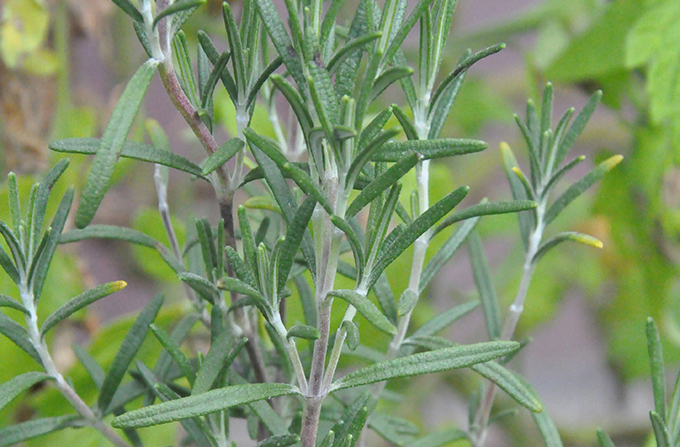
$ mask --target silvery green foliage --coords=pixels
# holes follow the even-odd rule
[[[62,160],[32,191],[27,218],[21,216],[15,176],[9,175],[11,224],[0,223],[0,231],[11,252],[0,249],[0,264],[19,287],[22,303],[1,295],[0,305],[26,314],[25,327],[0,314],[0,332],[35,359],[37,371],[22,375],[0,386],[0,408],[37,382],[50,379],[73,406],[74,414],[31,421],[0,429],[0,446],[9,445],[64,428],[85,425],[99,429],[114,446],[144,445],[135,429],[180,421],[190,442],[202,447],[230,445],[229,418],[246,418],[260,446],[353,447],[367,427],[397,445],[433,447],[467,437],[481,447],[490,418],[496,386],[533,414],[549,446],[560,445],[559,435],[530,385],[503,366],[522,346],[511,339],[534,266],[545,252],[566,239],[598,245],[591,236],[564,232],[541,244],[545,226],[620,159],[606,161],[551,204],[547,199],[552,188],[578,160],[559,167],[596,105],[592,100],[569,128],[572,110],[551,131],[552,87],[547,87],[540,117],[530,104],[526,124],[519,123],[530,150],[531,177],[524,176],[509,148],[503,150],[514,200],[458,208],[470,189],[462,185],[432,205],[428,197],[430,160],[470,154],[486,149],[484,141],[439,136],[470,65],[503,49],[503,44],[463,55],[450,74],[440,72],[456,0],[420,0],[410,8],[405,0],[387,0],[381,8],[374,0],[361,0],[349,18],[337,19],[343,0],[285,0],[286,17],[280,16],[272,0],[245,0],[238,24],[228,3],[222,7],[228,51],[220,52],[207,34],[199,31],[197,57],[192,59],[182,23],[203,2],[194,0],[113,0],[131,18],[140,41],[149,57],[129,82],[101,139],[64,139],[49,144],[54,151],[95,155],[76,211],[76,229],[63,233],[74,191],[66,193],[49,228],[42,230],[48,193],[68,164]],[[102,285],[74,298],[38,326],[36,306],[56,246],[90,238],[117,239],[155,249],[183,283],[194,310],[168,332],[153,323],[164,300],[159,294],[140,313],[106,372],[83,348],[75,353],[100,391],[95,406],[88,406],[54,365],[43,335],[70,315],[125,285],[121,282]],[[426,434],[404,420],[374,410],[387,380],[468,367],[489,381],[485,400],[470,410],[474,417],[468,430],[453,429]],[[461,346],[436,335],[479,304],[474,301],[453,307],[416,328],[409,328],[411,313],[431,280],[467,239],[491,341]],[[167,247],[141,231],[92,223],[120,156],[154,163],[159,209],[170,243]],[[501,311],[476,226],[481,216],[518,212],[527,257],[521,291],[507,315]],[[199,165],[168,151],[167,139],[157,122],[146,122],[151,145],[126,140],[151,78],[158,71],[167,93],[208,154]],[[216,227],[201,217],[184,246],[180,246],[171,222],[167,196],[168,168],[187,173],[213,186],[222,218]],[[344,351],[368,351],[361,343],[362,328],[354,320],[357,314],[391,338],[385,353],[374,353],[371,364],[345,375],[335,373]],[[221,144],[215,140],[214,91],[224,87],[235,108],[236,135]],[[385,269],[412,246],[413,254],[409,285],[395,300]],[[233,203],[236,191],[267,193],[266,218]],[[200,320],[211,343],[206,354],[187,354],[182,343]],[[135,359],[149,331],[164,349],[153,366]],[[276,139],[267,137],[250,122],[258,101],[267,108]],[[401,48],[409,32],[420,30],[415,70]],[[399,84],[406,104],[379,108],[383,91]],[[431,239],[451,225],[459,225],[426,264],[426,255]],[[286,300],[300,300],[305,322],[290,325],[285,316]],[[348,303],[341,325],[331,328],[331,304],[338,299]],[[281,126],[276,105],[285,101],[295,119],[288,127]],[[401,179],[415,169],[417,190],[404,192]],[[337,289],[334,278],[339,274],[353,279],[353,289]],[[401,204],[401,196],[412,197],[410,211]],[[657,408],[657,425],[663,429],[663,412]],[[385,128],[394,116],[399,128]]]

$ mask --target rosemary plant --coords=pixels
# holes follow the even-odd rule
[[[74,191],[66,193],[50,227],[43,231],[48,192],[69,164],[63,160],[32,190],[28,216],[22,220],[15,177],[10,175],[11,226],[1,223],[0,230],[12,254],[0,249],[0,264],[19,287],[22,303],[3,296],[0,305],[26,314],[26,327],[0,313],[0,331],[30,355],[46,371],[23,374],[0,387],[0,408],[38,381],[51,380],[72,405],[76,413],[30,421],[0,429],[0,446],[9,445],[67,427],[92,426],[116,446],[144,446],[136,429],[179,421],[189,441],[201,447],[230,445],[229,420],[238,416],[250,420],[251,434],[262,446],[353,447],[367,424],[392,443],[435,447],[465,437],[482,446],[497,387],[535,415],[550,445],[557,445],[546,413],[532,388],[502,365],[521,348],[512,338],[536,261],[548,250],[566,239],[598,245],[596,239],[576,233],[562,233],[542,244],[545,227],[572,201],[621,159],[610,158],[549,205],[549,194],[559,179],[583,158],[559,167],[596,105],[598,94],[569,127],[572,110],[551,131],[552,87],[546,89],[540,118],[531,103],[521,128],[529,146],[530,179],[522,173],[508,147],[502,150],[515,201],[482,203],[454,212],[470,189],[463,185],[432,205],[428,196],[430,160],[473,153],[487,148],[483,141],[439,136],[470,65],[503,49],[503,44],[463,55],[451,73],[440,73],[456,0],[419,0],[407,15],[407,0],[387,0],[381,8],[374,0],[360,0],[348,22],[338,19],[343,0],[285,0],[286,17],[281,18],[272,0],[245,0],[238,24],[228,2],[222,5],[228,51],[219,51],[209,35],[199,31],[197,55],[193,59],[181,24],[204,2],[193,0],[113,0],[128,15],[149,58],[128,82],[101,139],[63,139],[49,144],[53,151],[95,155],[75,214],[75,229],[64,232]],[[153,323],[164,300],[160,294],[142,310],[107,372],[82,348],[77,355],[99,389],[98,400],[90,407],[55,367],[44,339],[45,333],[74,312],[123,287],[123,281],[102,285],[74,298],[39,325],[35,309],[56,246],[89,238],[117,239],[156,249],[182,281],[193,310],[169,332]],[[469,430],[448,430],[433,436],[402,435],[404,421],[373,411],[389,379],[469,367],[491,381]],[[410,332],[412,310],[434,276],[468,238],[491,341],[461,347],[435,335],[477,306],[476,300],[452,308]],[[169,248],[138,230],[90,223],[105,195],[120,156],[154,163],[159,209],[170,244]],[[526,254],[522,284],[501,330],[500,314],[475,225],[483,215],[518,212]],[[126,140],[152,77],[157,71],[171,100],[207,153],[200,166],[170,151],[166,135],[156,121],[146,121],[151,145]],[[181,247],[172,224],[167,196],[168,168],[180,170],[212,185],[221,217],[217,228],[203,218],[195,220],[195,234]],[[345,375],[337,374],[342,353],[359,349],[362,340],[356,314],[392,338],[377,362]],[[220,82],[234,106],[236,135],[221,144],[215,138],[214,92]],[[414,247],[409,283],[396,300],[385,269],[410,247]],[[199,320],[211,342],[206,354],[187,355],[181,346]],[[165,349],[154,365],[132,363],[149,330]],[[236,192],[267,197],[270,211],[265,218],[233,203]],[[417,74],[408,64],[402,49],[406,36],[419,27]],[[265,104],[274,131],[271,139],[252,123],[254,110]],[[379,106],[384,90],[400,84],[406,105]],[[461,223],[426,264],[429,243],[449,227]],[[305,324],[291,324],[287,315],[289,299],[301,302]],[[337,299],[348,303],[340,326],[331,327],[332,305]],[[401,179],[415,168],[416,190],[402,191]],[[294,118],[285,127],[277,117],[284,101]],[[335,283],[338,274],[353,280],[353,288],[339,289]],[[401,129],[386,127],[393,116]],[[410,211],[399,199],[411,197]],[[135,399],[144,395],[141,409]]]

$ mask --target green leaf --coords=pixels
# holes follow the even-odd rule
[[[423,324],[413,333],[411,337],[431,336],[442,330],[460,318],[466,315],[473,310],[479,305],[479,301],[470,301],[454,307],[437,315]]]
[[[457,347],[453,347],[415,354],[374,364],[349,374],[336,382],[331,387],[331,392],[347,388],[354,387],[401,377],[405,377],[466,367],[476,364],[486,362],[511,353],[519,349],[519,343],[513,342],[497,341]]]
[[[319,330],[315,327],[310,326],[306,325],[295,325],[289,329],[286,335],[286,338],[294,337],[308,340],[312,341],[317,340],[320,336]]]
[[[127,283],[124,281],[115,281],[95,287],[73,298],[50,315],[42,324],[40,334],[43,338],[47,332],[56,325],[76,312],[100,299],[112,294],[126,287]]]
[[[140,23],[144,23],[144,18],[142,15],[130,0],[112,0],[118,7],[136,21]]]
[[[543,189],[543,191],[540,196],[540,199],[545,199],[552,190],[559,180],[563,178],[566,173],[585,160],[586,156],[579,156],[565,165],[552,175],[549,181]]]
[[[663,417],[654,411],[650,411],[650,417],[656,441],[657,447],[671,447],[668,431],[664,422]]]
[[[377,328],[384,332],[392,335],[396,335],[396,329],[380,310],[365,296],[354,291],[344,289],[342,290],[334,290],[328,293],[329,296],[341,298],[356,308],[358,312]]]
[[[577,139],[583,131],[586,125],[600,101],[602,97],[602,91],[598,90],[591,97],[578,115],[561,141],[557,150],[555,160],[554,167],[557,167],[562,162]]]
[[[470,367],[476,372],[495,383],[500,388],[504,391],[518,403],[535,413],[539,413],[543,411],[543,406],[535,392],[532,388],[526,386],[524,381],[517,378],[512,372],[495,362],[487,362]]]
[[[33,358],[38,364],[43,365],[39,355],[31,341],[28,333],[25,328],[8,317],[4,313],[0,313],[0,333],[2,334]]]
[[[300,441],[300,436],[293,434],[285,434],[287,435],[272,436],[263,440],[256,445],[256,447],[287,447],[297,443]]]
[[[81,229],[90,223],[109,186],[109,182],[135,116],[158,65],[158,61],[149,58],[135,74],[128,83],[113,112],[102,138],[83,189],[76,217],[76,226]]]
[[[43,226],[43,221],[45,214],[50,193],[55,184],[68,167],[69,163],[69,159],[60,159],[50,170],[39,184],[36,196],[35,209],[33,214],[35,233],[34,232],[35,243],[37,243],[40,232]]]
[[[308,139],[311,132],[314,126],[308,107],[304,105],[304,101],[300,95],[286,79],[279,75],[273,75],[269,78],[274,85],[284,96],[290,105],[297,118],[297,120],[300,125],[306,139]]]
[[[271,304],[264,298],[260,292],[246,283],[236,278],[224,277],[217,282],[218,289],[226,290],[250,297],[255,305],[259,308],[265,317],[269,318],[272,313]]]
[[[351,320],[344,320],[341,324],[341,330],[343,327],[346,334],[347,347],[350,351],[354,351],[358,346],[360,341],[360,337],[359,330],[356,324]]]
[[[512,169],[518,166],[517,161],[510,147],[505,143],[501,143],[500,147],[502,156],[504,171],[509,182],[512,193],[515,200],[525,200],[527,199],[525,190],[519,179]],[[535,213],[521,212],[518,213],[518,218],[522,240],[525,251],[528,250],[530,234],[533,230],[534,223],[533,222]],[[532,173],[539,169],[535,163],[532,166]],[[529,139],[527,144],[530,144]]]
[[[105,372],[93,357],[87,351],[87,350],[78,344],[73,344],[72,347],[74,353],[77,359],[79,360],[94,383],[96,388],[100,390],[105,376]]]
[[[668,410],[668,430],[671,437],[671,441],[674,442],[680,437],[680,372],[677,377],[671,400],[670,406]]]
[[[659,332],[655,322],[650,316],[646,323],[646,331],[647,343],[654,394],[655,411],[662,420],[666,420],[666,401],[663,352]]]
[[[159,13],[153,20],[153,28],[155,28],[159,21],[165,17],[174,14],[188,10],[196,8],[206,3],[207,0],[176,0],[166,8]]]
[[[402,78],[411,76],[414,72],[413,68],[406,66],[396,66],[398,67],[393,67],[385,71],[374,81],[372,89],[370,93],[370,102],[374,101],[379,95],[391,85]]]
[[[386,61],[391,61],[397,52],[401,47],[403,42],[413,27],[418,21],[423,13],[428,9],[433,0],[419,0],[407,18],[406,18],[397,31],[391,38],[388,46],[385,52],[384,59]]]
[[[68,415],[64,416],[37,419],[6,427],[0,429],[0,447],[5,447],[12,446],[30,439],[70,427],[81,425],[83,423],[81,415]]]
[[[12,308],[13,309],[18,310],[22,312],[27,315],[29,315],[28,310],[20,303],[16,300],[6,295],[0,294],[0,307]]]
[[[210,72],[204,84],[201,84],[200,79],[200,70],[199,73],[199,81],[201,101],[201,109],[208,109],[212,101],[214,90],[217,84],[218,80],[222,78],[222,72],[225,71],[228,61],[231,55],[232,54],[226,52],[221,54],[215,63],[213,68]],[[205,52],[201,46],[201,51],[198,55],[203,54],[206,58]]]
[[[232,56],[232,62],[234,70],[234,79],[239,95],[239,99],[246,99],[242,96],[245,94],[248,81],[246,77],[245,61],[242,43],[229,3],[224,2],[222,6],[223,17],[227,34],[227,37]]]
[[[435,235],[452,224],[461,221],[480,216],[502,214],[513,213],[525,210],[531,210],[537,207],[538,203],[528,200],[516,200],[512,201],[485,202],[475,205],[454,213],[443,220],[434,230]]]
[[[10,213],[10,219],[15,233],[19,231],[19,224],[21,219],[20,204],[20,200],[18,191],[18,187],[16,175],[13,171],[8,174],[8,205]]]
[[[406,444],[405,447],[440,447],[453,442],[468,438],[464,431],[454,428],[450,428],[428,434],[428,435],[418,439],[413,442]]]
[[[332,75],[337,71],[343,62],[357,50],[378,39],[382,36],[382,32],[374,32],[374,33],[363,35],[349,41],[335,53],[327,65],[328,72]]]
[[[268,64],[260,74],[256,80],[253,84],[248,95],[246,102],[246,107],[249,108],[251,107],[256,99],[257,95],[261,88],[264,84],[272,75],[277,68],[283,63],[283,59],[279,56],[278,56]]]
[[[382,146],[382,150],[375,153],[372,158],[373,161],[396,162],[413,153],[419,154],[424,159],[428,159],[448,157],[478,152],[483,150],[489,145],[482,141],[466,139],[456,139],[449,138],[445,139],[419,140],[411,140],[400,142],[390,142]]]
[[[175,70],[178,76],[179,83],[187,98],[193,107],[198,109],[200,106],[197,88],[197,84],[192,61],[189,52],[188,42],[184,31],[180,30],[176,35],[172,41],[172,46],[175,58]]]
[[[447,239],[431,258],[421,273],[419,284],[419,294],[423,292],[437,273],[449,260],[474,228],[481,217],[476,217],[468,219],[452,234]]]
[[[151,300],[149,304],[142,310],[126,335],[105,377],[97,403],[98,408],[105,414],[112,400],[113,396],[118,388],[130,364],[136,355],[144,340],[151,324],[154,320],[163,302],[163,295],[159,294]]]
[[[258,383],[256,384],[238,385],[222,388],[191,396],[128,412],[114,419],[112,425],[118,428],[134,428],[151,426],[209,414],[235,406],[280,396],[300,393],[298,388],[287,384],[271,383]]]
[[[281,56],[285,65],[298,85],[302,87],[306,84],[301,62],[297,53],[292,45],[280,16],[272,0],[256,0],[259,14],[270,38],[279,55]]]
[[[287,160],[285,156],[282,154],[274,141],[258,135],[249,128],[245,128],[244,134],[250,143],[256,146],[266,154],[279,168],[283,172],[289,175],[305,194],[313,196],[317,201],[329,214],[333,214],[330,202],[306,172]]]
[[[488,263],[484,250],[481,239],[476,231],[472,231],[468,239],[468,243],[475,282],[477,287],[484,312],[489,339],[494,340],[499,339],[501,330],[501,320],[498,299]]]
[[[19,270],[26,270],[26,261],[21,243],[19,241],[16,236],[6,224],[2,221],[0,221],[0,233],[5,240],[11,252],[14,259],[14,265],[16,265]]]
[[[346,214],[347,218],[352,217],[387,189],[393,185],[405,175],[416,165],[420,158],[418,154],[411,154],[404,157],[383,173],[370,182],[352,202],[347,209]]]
[[[555,236],[546,242],[542,244],[533,258],[531,262],[535,263],[553,247],[565,241],[572,241],[602,249],[603,245],[602,242],[594,237],[578,232],[564,232]]]
[[[278,291],[283,291],[293,266],[295,256],[305,235],[308,234],[308,225],[316,205],[316,199],[312,196],[308,196],[298,209],[293,220],[289,223],[287,231],[279,253],[277,277],[278,282],[277,287]]]
[[[378,277],[385,269],[389,265],[405,250],[413,244],[416,240],[463,200],[469,191],[469,187],[463,186],[450,193],[445,197],[433,205],[416,219],[390,244],[385,243],[381,249],[371,274],[370,285],[374,284]]]
[[[231,246],[225,246],[225,254],[227,258],[229,264],[236,274],[238,279],[252,287],[255,287],[255,278],[253,272],[247,267],[245,263]]]
[[[40,372],[28,372],[13,378],[0,386],[0,410],[4,409],[3,408],[20,394],[34,385],[45,380],[52,379],[52,377],[47,374]]]
[[[411,421],[397,417],[378,411],[374,411],[369,417],[368,426],[384,439],[395,445],[402,446],[413,440],[414,437],[420,433],[420,428]]]
[[[364,264],[364,255],[362,245],[356,233],[349,223],[345,220],[336,215],[331,215],[331,222],[344,233],[351,247],[357,271],[356,282],[360,283],[363,276]]]
[[[398,130],[390,129],[385,131],[380,131],[377,136],[364,146],[360,150],[357,154],[349,167],[347,175],[346,186],[353,185],[366,164],[368,163],[372,156],[377,151],[389,140],[398,134]],[[367,135],[361,134],[360,144]]]
[[[544,220],[546,225],[553,221],[561,211],[575,199],[596,182],[603,178],[606,173],[612,169],[624,159],[621,155],[616,155],[609,158],[601,163],[587,175],[569,187],[550,207],[546,213]]]
[[[195,382],[192,391],[193,395],[205,393],[214,387],[218,379],[223,372],[229,368],[236,357],[248,341],[247,338],[242,338],[233,346],[231,342],[233,337],[225,330],[212,344],[197,373]]]
[[[159,342],[172,358],[179,367],[182,372],[183,376],[187,378],[190,384],[193,386],[196,376],[188,359],[181,349],[178,343],[176,343],[166,331],[159,327],[151,323],[150,329]]]
[[[213,65],[216,65],[222,55],[215,47],[207,34],[203,30],[199,30],[197,34],[198,40],[201,47],[208,58]],[[232,102],[237,104],[238,100],[238,94],[234,80],[228,70],[222,70],[220,73],[220,78]]]
[[[418,294],[410,289],[405,289],[400,298],[398,302],[397,308],[398,316],[403,316],[409,314],[414,308],[418,301]]]
[[[220,293],[216,286],[211,282],[200,276],[189,272],[183,272],[178,274],[179,279],[186,283],[202,298],[213,304],[219,303]]]
[[[159,164],[192,174],[200,178],[204,178],[201,168],[192,162],[182,157],[171,152],[142,143],[138,143],[125,141],[120,152],[121,157],[133,159]],[[96,154],[101,144],[101,140],[96,138],[69,138],[50,142],[48,147],[57,152],[61,152],[83,154]]]
[[[12,260],[2,247],[0,247],[0,265],[3,269],[8,275],[15,284],[20,284],[21,280],[19,273],[15,265]]]
[[[603,429],[599,428],[598,428],[597,432],[597,436],[600,446],[601,447],[615,447],[615,446],[612,440],[609,436]],[[558,446],[561,447],[561,444]],[[548,447],[552,447],[554,446],[550,446]]]
[[[395,116],[403,129],[405,134],[409,140],[417,140],[418,138],[414,123],[398,105],[392,104],[392,109]]]
[[[210,157],[206,159],[204,165],[203,163],[202,175],[206,176],[208,175],[226,163],[241,150],[244,148],[245,144],[243,141],[237,138],[232,138],[226,142],[214,153]]]
[[[563,447],[563,444],[557,428],[545,408],[544,408],[539,412],[532,412],[531,414],[534,419],[544,441],[547,447]]]

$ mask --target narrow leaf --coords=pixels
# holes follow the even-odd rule
[[[650,316],[646,324],[646,334],[652,381],[655,407],[655,411],[662,420],[666,421],[666,395],[664,373],[664,367],[663,352],[659,332],[655,322]]]
[[[3,408],[20,394],[34,385],[45,380],[51,379],[50,375],[40,372],[28,372],[17,376],[6,382],[0,386],[0,410],[4,409]]]
[[[258,443],[255,447],[288,447],[299,442],[301,438],[295,434],[285,434],[287,435],[272,436]]]
[[[307,139],[314,125],[308,107],[304,105],[304,103],[300,95],[286,79],[279,75],[273,75],[269,78],[274,85],[284,96],[292,108],[296,116],[305,137]]]
[[[271,76],[278,67],[283,63],[283,59],[279,56],[278,56],[267,65],[260,74],[256,80],[253,84],[247,98],[246,103],[246,107],[249,108],[253,105],[259,91],[264,84]]]
[[[572,241],[595,247],[600,249],[603,247],[603,243],[596,238],[583,233],[573,232],[564,232],[555,236],[543,244],[541,246],[533,257],[532,262],[535,263],[551,249],[557,245],[565,241]]]
[[[205,178],[200,167],[187,159],[171,152],[142,143],[138,143],[129,141],[125,141],[119,155],[124,158],[129,158],[159,164],[192,174],[201,178]],[[69,138],[51,142],[47,145],[50,149],[59,152],[83,154],[96,154],[101,144],[101,140],[96,138]]]
[[[414,71],[411,67],[403,66],[396,66],[398,67],[393,67],[385,71],[374,81],[372,89],[370,93],[370,102],[374,101],[381,93],[394,83],[405,77],[408,77],[412,75]]]
[[[209,414],[235,406],[280,396],[300,393],[298,388],[287,384],[271,383],[258,383],[256,384],[238,385],[222,388],[191,396],[128,412],[114,419],[112,425],[119,428],[135,428],[156,425]]]
[[[153,28],[155,28],[159,21],[165,17],[174,14],[191,9],[194,9],[206,3],[207,0],[176,0],[176,1],[163,10],[154,18],[153,23]]]
[[[197,373],[195,382],[192,391],[193,395],[205,393],[212,389],[225,370],[229,368],[236,357],[248,341],[247,338],[241,338],[234,346],[230,341],[234,338],[225,331],[213,342],[210,348]]]
[[[20,284],[21,280],[19,273],[13,261],[12,260],[2,247],[0,247],[0,265],[10,278],[15,284]]]
[[[112,294],[117,291],[121,290],[127,286],[126,281],[117,281],[101,285],[87,291],[73,298],[59,308],[48,317],[42,324],[40,334],[43,338],[47,332],[56,325],[76,312],[100,299]]]
[[[454,223],[476,217],[490,215],[513,213],[536,208],[538,204],[536,202],[528,200],[516,200],[512,201],[485,202],[466,208],[452,214],[439,223],[433,232],[436,234]]]
[[[557,150],[554,166],[558,166],[566,156],[578,137],[579,137],[601,99],[602,95],[602,91],[598,91],[594,93],[576,118],[562,140]]]
[[[488,146],[485,142],[476,140],[464,139],[449,139],[415,140],[411,140],[400,142],[391,142],[384,145],[381,150],[376,152],[372,158],[373,161],[396,162],[408,155],[414,153],[418,154],[424,159],[440,158],[466,154],[482,151]]]
[[[403,129],[405,134],[409,140],[417,140],[418,138],[414,123],[398,105],[394,104],[392,106],[393,112]]]
[[[335,73],[346,59],[353,54],[355,50],[360,49],[379,38],[382,36],[382,32],[375,32],[370,34],[364,35],[347,42],[343,47],[339,49],[327,64],[327,69],[330,75]]]
[[[22,312],[27,315],[29,315],[28,310],[20,303],[16,300],[6,295],[0,294],[0,307],[11,308]]]
[[[612,440],[609,436],[603,429],[599,428],[598,428],[597,432],[597,436],[600,447],[615,447],[615,446]],[[548,446],[551,447],[553,446]]]
[[[334,215],[331,218],[331,222],[344,233],[350,245],[354,257],[355,265],[357,272],[356,280],[359,284],[363,276],[364,262],[364,255],[362,245],[357,234],[348,222],[338,216]]]
[[[450,428],[435,432],[434,432],[405,445],[405,447],[440,447],[456,441],[466,439],[467,437],[466,433],[456,428]]]
[[[396,335],[396,329],[385,316],[366,296],[351,290],[336,290],[329,292],[329,296],[341,298],[349,303],[356,308],[359,313],[366,318],[369,322],[382,331],[392,335]]]
[[[501,327],[501,320],[498,299],[488,263],[484,250],[481,239],[476,231],[473,231],[468,238],[468,243],[475,282],[477,287],[484,312],[488,334],[490,340],[495,340],[500,337]]]
[[[331,387],[332,391],[374,383],[399,377],[404,377],[437,372],[466,367],[476,364],[486,362],[511,353],[519,349],[519,343],[513,342],[497,341],[457,347],[453,347],[415,354],[374,364],[349,374],[336,382]]]
[[[21,219],[20,204],[20,200],[18,190],[17,178],[15,172],[10,172],[8,175],[8,203],[10,214],[10,219],[12,223],[12,226],[15,232],[18,232],[19,224]]]
[[[42,365],[41,359],[33,344],[25,327],[17,323],[8,317],[4,313],[0,313],[0,333],[6,337],[35,360],[38,364]]]
[[[562,210],[592,185],[603,178],[606,173],[612,169],[624,159],[621,155],[615,155],[602,162],[587,175],[569,187],[549,208],[544,218],[544,221],[546,225],[553,221]]]
[[[80,415],[67,415],[65,416],[52,417],[33,420],[6,427],[0,429],[0,447],[5,447],[12,446],[27,440],[66,428],[82,425],[83,421]]]
[[[241,150],[244,148],[245,144],[243,141],[237,138],[232,138],[226,142],[214,153],[210,157],[206,159],[202,169],[202,175],[206,176],[208,175],[226,163]]]
[[[78,228],[83,228],[90,223],[109,186],[109,182],[131,126],[143,99],[147,88],[158,65],[158,61],[149,58],[137,72],[128,83],[113,112],[102,138],[83,189],[76,217],[76,224]]]
[[[663,417],[654,411],[650,411],[650,417],[656,441],[657,447],[671,447],[670,441],[670,437],[666,426]]]
[[[315,327],[310,326],[306,325],[295,325],[289,329],[286,335],[286,338],[294,337],[308,340],[313,341],[319,338],[320,334],[319,330]]]
[[[277,277],[278,282],[277,287],[279,291],[283,290],[290,274],[294,261],[296,255],[305,234],[308,234],[308,225],[316,205],[316,200],[313,196],[308,196],[298,209],[292,222],[290,222],[283,242],[279,254]]]
[[[479,305],[479,301],[470,301],[454,307],[434,317],[423,324],[415,331],[411,337],[428,336],[433,335],[442,330],[460,318],[466,315],[473,310]]]
[[[163,302],[163,295],[159,294],[142,310],[126,335],[108,371],[104,380],[97,404],[98,408],[105,413],[128,368],[141,346],[145,338],[151,324],[154,320]]]
[[[118,7],[137,22],[144,23],[144,18],[142,15],[130,0],[112,0]]]
[[[398,302],[397,308],[398,312],[398,316],[403,316],[409,314],[414,308],[418,301],[418,295],[413,290],[409,289],[405,289],[400,298]]]
[[[222,78],[222,72],[225,71],[228,61],[232,53],[225,52],[220,55],[209,74],[203,85],[200,82],[200,70],[199,73],[199,85],[202,85],[200,89],[201,91],[201,108],[206,109],[210,106],[213,96],[214,90],[217,84],[218,80]],[[201,46],[202,53],[198,54],[205,54],[205,52]]]
[[[157,339],[179,367],[183,374],[188,380],[191,385],[194,383],[196,376],[188,359],[179,346],[165,330],[151,323],[150,328],[152,332]]]

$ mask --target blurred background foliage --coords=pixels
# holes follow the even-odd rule
[[[571,246],[542,263],[534,278],[519,331],[522,338],[556,317],[564,298],[577,290],[592,314],[616,380],[622,386],[649,373],[643,328],[648,315],[659,321],[667,363],[680,361],[680,157],[680,3],[676,0],[595,0],[477,1],[461,0],[445,65],[454,66],[463,50],[506,41],[510,53],[471,71],[442,135],[488,139],[491,147],[482,154],[456,160],[456,165],[435,165],[430,179],[433,202],[463,182],[472,185],[470,202],[486,196],[496,199],[509,197],[502,173],[498,142],[506,139],[521,155],[523,143],[511,120],[513,112],[520,114],[526,96],[535,100],[547,80],[556,83],[557,98],[579,109],[591,92],[603,89],[603,103],[578,144],[594,163],[616,151],[627,159],[607,177],[588,202],[577,205],[560,225],[595,235],[606,243],[602,252]],[[0,6],[0,179],[10,171],[22,174],[20,186],[25,198],[35,177],[60,155],[47,153],[47,141],[56,138],[98,136],[125,81],[143,57],[128,22],[109,0],[5,0]],[[52,342],[64,371],[74,365],[70,344],[83,342],[103,366],[112,360],[111,340],[120,340],[130,320],[113,318],[133,311],[160,289],[179,304],[167,308],[161,323],[167,324],[182,312],[180,284],[154,251],[101,242],[62,247],[49,277],[41,311],[46,314],[88,286],[122,278],[131,284],[116,300],[78,316],[67,331],[57,331]],[[105,200],[99,221],[134,227],[162,241],[166,237],[156,207],[151,167],[122,162],[116,172],[117,187]],[[500,296],[509,303],[517,288],[521,252],[515,216],[483,219],[479,229],[485,240]],[[187,237],[184,223],[194,216],[208,215],[214,223],[218,217],[209,191],[185,177],[171,176],[171,205],[180,239]],[[474,297],[474,287],[466,260],[458,258],[445,275],[431,286],[431,298],[416,309],[415,323],[429,318],[453,299],[460,301]],[[152,86],[146,114],[160,121],[170,136],[172,149],[197,162],[202,156],[160,88]],[[49,393],[35,393],[0,413],[0,421],[27,419],[34,411],[46,415],[62,411],[57,406],[66,404]],[[211,1],[185,24],[187,37],[195,39],[198,28],[221,36],[220,1]],[[0,342],[0,359],[13,359],[0,367],[0,383],[35,367],[29,357],[2,338]],[[34,441],[32,445],[105,445],[96,432],[84,440],[80,431],[68,431]],[[408,253],[387,270],[396,294],[405,288],[410,261]],[[72,157],[72,166],[57,188],[84,182],[85,157]],[[223,133],[233,134],[233,111],[216,98],[216,117]],[[265,105],[258,105],[252,126],[263,134],[272,133]],[[483,328],[468,324],[456,333],[464,342],[480,340]],[[68,372],[78,389],[95,391],[78,366]],[[504,426],[518,445],[533,445],[533,441],[508,423]],[[387,339],[365,326],[366,345],[379,348]],[[250,198],[247,205],[267,213],[277,211],[265,201]],[[301,319],[301,310],[291,298],[288,319]],[[0,271],[0,291],[13,295],[8,278]],[[493,23],[479,19],[485,9],[497,9]],[[150,342],[142,356],[156,356],[161,348]],[[466,392],[465,381],[444,381],[459,391]],[[130,138],[144,139],[142,121]],[[6,203],[6,184],[1,184],[0,203]],[[435,253],[444,237],[434,240],[430,252]],[[416,400],[425,393],[402,390]],[[163,429],[145,434],[162,438]],[[1,206],[0,218],[8,219],[6,207]],[[595,424],[617,424],[604,417]],[[410,416],[416,424],[423,424],[416,414]],[[473,29],[465,21],[475,16]],[[395,90],[394,102],[402,101]],[[424,386],[419,378],[412,385]]]

